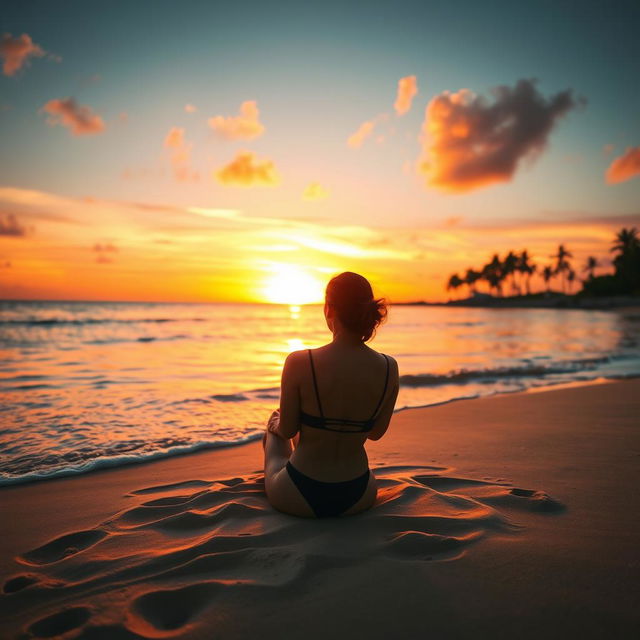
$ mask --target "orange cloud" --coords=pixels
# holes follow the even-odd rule
[[[462,89],[456,93],[444,92],[432,99],[426,109],[422,131],[423,157],[417,170],[424,175],[428,185],[448,192],[459,193],[466,192],[493,184],[511,181],[522,159],[535,157],[545,149],[550,134],[558,119],[584,101],[574,99],[571,90],[565,90],[547,99],[537,91],[534,80],[520,80],[515,87],[499,86],[492,89],[493,101],[491,102],[467,89]]]
[[[418,91],[417,87],[416,76],[408,76],[400,79],[398,83],[398,87],[396,100],[394,104],[394,108],[398,116],[404,115],[406,113],[410,110],[413,98],[417,95]]]
[[[76,136],[97,134],[102,132],[106,127],[101,117],[93,112],[90,107],[77,104],[73,98],[67,98],[63,99],[55,99],[51,100],[44,105],[41,110],[51,115],[47,120],[47,123],[52,126],[59,125],[65,126],[71,130],[72,134]]]
[[[27,228],[19,223],[15,215],[11,214],[3,215],[5,216],[0,215],[0,236],[24,237],[27,233]]]
[[[95,243],[92,249],[96,254],[96,262],[100,264],[110,264],[114,262],[113,258],[108,254],[112,254],[118,251],[117,247],[110,243]]]
[[[366,138],[370,136],[373,131],[375,125],[374,121],[366,121],[361,124],[357,131],[350,136],[347,141],[347,145],[352,148],[358,148],[362,145]]]
[[[237,116],[216,116],[208,119],[208,124],[219,136],[229,140],[248,140],[256,138],[264,134],[265,128],[259,120],[259,112],[256,101],[244,101],[240,107],[240,114]]]
[[[272,161],[266,160],[259,162],[255,161],[253,152],[241,151],[236,156],[233,161],[218,171],[214,173],[215,177],[221,184],[235,186],[274,186],[279,183],[280,179],[278,174]]]
[[[0,57],[4,58],[3,69],[4,76],[13,76],[19,69],[28,64],[29,57],[40,57],[44,56],[46,52],[38,45],[34,43],[29,35],[23,33],[20,37],[12,38],[10,33],[4,33],[0,42]]]
[[[174,127],[169,130],[166,136],[164,142],[164,146],[168,148],[180,148],[184,146],[184,128]]]
[[[184,108],[185,112],[190,113],[194,113],[198,110],[197,107],[191,104],[186,104]]]
[[[444,220],[444,226],[449,228],[456,227],[463,221],[463,217],[461,216],[450,216]]]
[[[310,201],[315,201],[324,199],[329,196],[329,191],[316,182],[312,182],[305,189],[303,193],[303,200]]]
[[[609,184],[617,184],[631,179],[636,176],[640,175],[640,147],[629,147],[623,155],[613,160],[606,173],[606,182]]]
[[[195,181],[199,181],[199,174],[191,168],[191,152],[193,145],[185,141],[184,136],[184,129],[179,127],[172,127],[165,137],[164,142],[165,148],[171,149],[171,163],[175,179],[180,182]]]

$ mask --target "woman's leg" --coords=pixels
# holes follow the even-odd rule
[[[292,441],[284,439],[266,430],[265,438],[263,442],[265,458],[264,457],[265,490],[268,500],[275,509],[294,515],[311,517],[315,515],[292,481],[286,469],[286,465],[293,450]]]

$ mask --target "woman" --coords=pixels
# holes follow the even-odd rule
[[[278,510],[298,516],[319,517],[356,514],[373,506],[377,491],[375,477],[370,473],[364,445],[367,439],[378,440],[385,434],[392,415],[398,391],[398,368],[395,359],[370,349],[365,343],[372,338],[377,327],[387,316],[383,300],[375,299],[369,282],[357,273],[345,272],[333,278],[327,286],[324,310],[327,326],[334,336],[330,343],[317,349],[292,352],[286,359],[282,374],[280,408],[271,415],[265,436],[265,487],[268,500]]]

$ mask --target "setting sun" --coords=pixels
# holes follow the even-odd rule
[[[305,271],[293,265],[281,264],[274,267],[274,272],[267,277],[262,291],[264,301],[277,304],[299,305],[317,303],[322,301],[324,296],[324,284],[319,280]]]

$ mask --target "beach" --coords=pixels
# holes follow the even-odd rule
[[[640,382],[636,379],[466,400],[396,413],[385,439],[367,444],[371,464],[379,483],[378,503],[368,513],[343,519],[305,520],[273,512],[263,495],[261,445],[257,442],[1,489],[2,512],[1,605],[2,637],[129,638],[307,638],[634,637],[639,630],[640,538],[640,434],[637,423]]]

